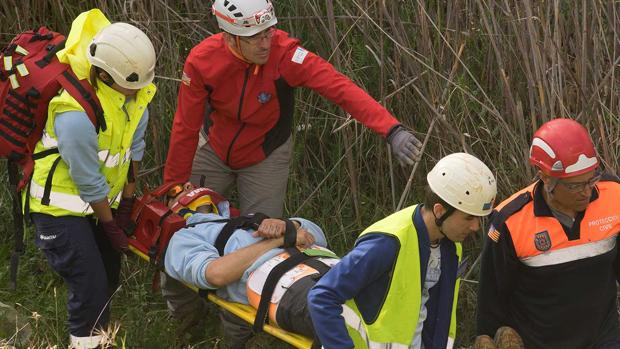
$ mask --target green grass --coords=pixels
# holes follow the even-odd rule
[[[529,182],[534,175],[526,160],[531,134],[542,122],[559,115],[577,118],[589,128],[607,169],[615,173],[618,167],[620,118],[619,83],[615,67],[619,61],[617,4],[585,1],[578,6],[568,1],[535,2],[531,0],[473,1],[274,0],[281,28],[302,39],[304,46],[329,60],[379,100],[421,139],[429,138],[422,162],[414,175],[406,204],[419,201],[427,170],[446,153],[468,150],[483,159],[497,175],[500,200]],[[343,127],[347,114],[311,91],[299,90],[294,123],[306,127],[294,131],[295,147],[285,211],[312,219],[324,227],[331,245],[340,255],[348,250],[361,230],[394,210],[409,179],[411,168],[400,168],[389,156],[385,142],[355,121]],[[142,169],[155,171],[141,179],[142,183],[159,184],[165,157],[180,75],[185,57],[192,46],[217,29],[206,2],[190,0],[82,1],[0,0],[0,47],[7,43],[18,32],[44,24],[66,34],[72,20],[79,12],[98,5],[114,21],[127,21],[143,28],[154,41],[158,54],[157,76],[158,94],[151,107],[151,116],[147,138],[148,145]],[[0,268],[0,301],[16,307],[18,313],[29,320],[33,333],[29,347],[44,348],[48,345],[67,346],[65,299],[66,290],[61,279],[50,272],[42,254],[36,250],[28,234],[28,249],[22,260],[18,292],[8,291],[8,268]],[[122,286],[112,301],[112,320],[120,326],[115,338],[127,348],[179,348],[161,297],[150,290],[152,272],[146,264],[132,258],[123,265]],[[468,277],[473,282],[463,282],[459,302],[458,346],[470,346],[473,339],[477,268]],[[0,220],[9,220],[9,196],[5,177],[0,176]],[[208,316],[207,341],[201,347],[218,347],[220,338],[215,315]],[[0,227],[0,258],[8,264],[11,230],[6,224]],[[483,233],[465,244],[465,252],[473,262],[479,254]],[[257,348],[286,347],[281,342],[263,336],[251,345]]]

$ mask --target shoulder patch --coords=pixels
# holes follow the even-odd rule
[[[488,231],[487,236],[493,241],[497,243],[498,241],[499,243],[500,236],[500,232],[497,230],[493,224],[491,224]]]
[[[189,86],[190,86],[191,82],[191,79],[188,74],[187,74],[184,70],[182,74],[182,78],[181,80],[184,85]]]
[[[293,62],[294,62],[298,64],[302,64],[306,57],[308,53],[308,51],[301,47],[297,47],[297,48],[291,60]]]

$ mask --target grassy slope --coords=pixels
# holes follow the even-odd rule
[[[535,2],[531,0],[466,1],[276,0],[280,27],[301,38],[305,46],[327,58],[389,108],[404,124],[418,132],[420,138],[429,137],[424,160],[412,176],[412,189],[404,194],[406,204],[418,201],[426,170],[442,155],[455,151],[471,151],[491,165],[498,179],[501,199],[528,182],[533,176],[525,161],[531,132],[547,119],[558,115],[575,117],[588,125],[608,169],[616,170],[618,146],[618,84],[613,67],[618,63],[617,8],[610,4],[562,1]],[[324,226],[335,249],[341,254],[351,247],[360,229],[396,209],[412,169],[393,167],[383,140],[354,122],[343,127],[348,116],[313,93],[299,90],[296,114],[295,147],[295,156],[291,172],[286,209],[292,215],[308,217]],[[152,107],[144,169],[155,169],[164,161],[180,73],[185,56],[193,45],[216,30],[205,1],[106,1],[10,0],[0,2],[0,47],[16,33],[43,24],[65,33],[76,14],[92,6],[100,6],[114,21],[128,21],[145,29],[158,47],[158,96]],[[42,255],[33,248],[32,237],[28,235],[28,250],[22,261],[19,292],[11,293],[3,286],[8,282],[7,269],[0,269],[0,301],[15,305],[20,313],[30,317],[35,333],[31,346],[44,348],[46,343],[66,347],[65,312],[65,289],[61,280],[50,272]],[[113,302],[113,319],[121,325],[116,339],[126,338],[126,348],[174,348],[174,328],[169,323],[161,297],[150,292],[150,269],[143,263],[130,259],[123,268],[123,285]],[[472,340],[477,270],[475,266],[460,291],[459,344],[468,345]],[[214,347],[218,341],[215,317],[210,315],[206,347]],[[480,250],[481,234],[465,244],[465,251],[474,261]],[[8,220],[8,190],[5,182],[1,186],[1,221]],[[283,346],[276,341],[263,337],[253,346],[267,348]],[[142,177],[144,182],[159,183],[159,170]],[[8,242],[0,247],[0,258],[8,262]],[[0,227],[4,239],[9,240],[10,227]]]

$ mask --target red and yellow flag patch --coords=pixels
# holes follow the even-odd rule
[[[491,225],[487,234],[489,238],[493,241],[497,243],[499,240],[500,236],[500,232],[496,230],[494,226],[492,225]]]

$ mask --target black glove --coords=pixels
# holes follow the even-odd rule
[[[135,200],[132,196],[132,198],[122,198],[116,211],[114,219],[116,223],[119,227],[125,231],[127,231],[131,228],[132,224],[131,219],[131,214],[133,206]]]
[[[396,125],[389,134],[388,139],[387,139],[391,147],[393,153],[402,166],[409,165],[413,165],[415,161],[419,161],[421,158],[421,148],[422,144],[414,135],[409,132],[401,125]]]
[[[112,246],[116,251],[127,254],[129,252],[128,245],[128,240],[127,236],[123,230],[119,227],[115,220],[110,220],[112,221],[104,222],[100,221],[99,223],[103,231],[110,242]]]

